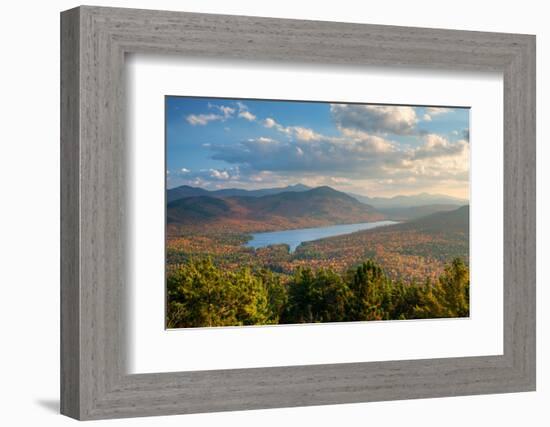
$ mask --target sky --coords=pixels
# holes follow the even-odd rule
[[[388,197],[422,193],[441,194],[469,199],[469,108],[461,108],[313,102],[183,97],[167,96],[165,105],[167,186],[173,188],[184,184],[208,189],[235,188],[252,189],[278,187],[300,183],[314,187],[327,185],[338,190],[370,196]]]

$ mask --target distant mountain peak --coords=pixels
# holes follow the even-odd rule
[[[304,191],[282,191],[275,194],[255,195],[211,196],[217,192],[212,192],[201,195],[181,198],[168,203],[167,218],[169,223],[191,226],[200,226],[206,223],[212,226],[223,227],[231,227],[246,223],[256,229],[299,228],[314,226],[363,222],[383,219],[384,215],[369,206],[358,201],[351,196],[327,186],[322,186]]]
[[[440,194],[432,194],[425,192],[415,194],[413,195],[398,195],[391,197],[370,197],[352,193],[347,193],[351,196],[363,203],[371,205],[378,209],[389,208],[406,208],[417,207],[427,205],[435,205],[440,204],[461,206],[469,203],[468,200]]]
[[[305,190],[309,190],[313,187],[310,187],[301,183],[296,183],[298,184],[292,184],[285,187],[285,188],[289,189],[300,190],[307,191]]]
[[[169,202],[183,198],[201,195],[218,198],[241,196],[239,197],[258,197],[286,192],[302,192],[310,190],[312,188],[298,182],[297,184],[289,185],[285,187],[280,187],[257,189],[251,190],[239,188],[229,188],[214,190],[208,190],[203,188],[190,186],[191,185],[183,185],[173,188],[167,190],[167,201]]]
[[[337,190],[333,189],[332,187],[328,186],[324,185],[326,186],[320,186],[310,189],[309,191],[323,192],[332,193],[342,193]],[[343,192],[342,194],[344,194]]]

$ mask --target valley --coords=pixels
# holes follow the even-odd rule
[[[329,268],[342,273],[366,259],[372,259],[379,263],[391,278],[409,282],[437,278],[448,262],[457,257],[468,263],[469,206],[445,205],[411,206],[378,209],[351,196],[328,187],[310,188],[296,184],[293,191],[270,189],[264,194],[244,196],[239,191],[211,192],[200,189],[186,188],[184,197],[170,201],[167,206],[167,270],[193,259],[211,258],[215,265],[233,271],[247,265],[254,269],[266,269],[282,275],[291,275],[298,267]],[[399,219],[401,223],[301,243],[293,250],[284,243],[255,248],[247,246],[254,233],[282,231],[316,227],[384,221],[389,219]],[[393,215],[387,213],[387,209],[394,209]]]

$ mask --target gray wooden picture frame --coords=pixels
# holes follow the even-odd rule
[[[508,34],[232,16],[82,6],[61,13],[61,413],[81,420],[298,406],[525,391],[535,391],[535,36]],[[127,274],[125,210],[126,176],[124,60],[127,53],[173,54],[196,57],[248,59],[357,66],[376,65],[457,70],[484,70],[504,73],[504,354],[496,356],[435,359],[128,375],[126,369],[125,287]]]

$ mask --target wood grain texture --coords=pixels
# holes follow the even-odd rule
[[[535,36],[400,27],[108,8],[82,7],[62,13],[62,342],[62,413],[78,419],[95,419],[298,406],[535,390]],[[126,168],[124,55],[130,53],[175,54],[184,56],[244,60],[285,61],[298,65],[315,63],[350,67],[380,65],[458,70],[501,71],[504,76],[504,140],[505,184],[504,213],[504,355],[497,356],[189,372],[128,375],[125,367],[126,349],[125,300],[127,281]]]
[[[79,320],[80,315],[79,308],[80,295],[79,280],[79,164],[79,68],[79,10],[67,11],[61,22],[61,77],[62,99],[60,115],[62,124],[60,132],[61,138],[60,161],[62,166],[61,181],[61,243],[61,338],[61,368],[60,373],[61,399],[61,412],[73,417],[78,417],[80,413],[80,388],[79,375],[80,371]]]

